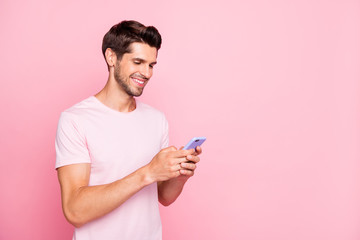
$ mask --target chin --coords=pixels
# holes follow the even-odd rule
[[[142,95],[143,91],[139,92],[135,93],[133,92],[130,94],[134,97],[140,97]]]

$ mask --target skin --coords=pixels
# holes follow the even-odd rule
[[[200,161],[201,148],[186,150],[172,146],[161,150],[158,154],[157,153],[148,164],[138,169],[134,172],[123,178],[108,184],[89,186],[90,168],[90,164],[74,164],[65,166],[58,168],[58,177],[61,188],[62,205],[64,214],[67,220],[76,227],[80,227],[89,222],[95,219],[105,215],[118,207],[133,195],[146,186],[151,184],[157,182],[159,202],[166,206],[174,202],[180,194],[187,180],[193,175],[196,168],[196,164]],[[133,96],[139,96],[153,74],[153,68],[156,63],[157,51],[155,48],[143,43],[131,43],[131,52],[126,54],[119,60],[111,49],[107,49],[105,53],[106,61],[109,67],[109,77],[106,85],[99,93],[95,95],[102,103],[115,110],[122,112],[132,112],[136,107],[136,102]],[[141,84],[135,83],[134,78],[141,82]]]

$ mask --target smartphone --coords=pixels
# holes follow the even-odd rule
[[[201,145],[206,139],[206,137],[195,137],[189,141],[185,146],[183,149],[185,150],[192,149],[192,148],[196,149],[196,147]]]

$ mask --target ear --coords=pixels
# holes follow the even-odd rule
[[[115,66],[115,64],[117,60],[116,54],[115,53],[112,49],[108,48],[107,48],[105,52],[105,58],[107,63],[109,67],[110,68],[114,66]]]

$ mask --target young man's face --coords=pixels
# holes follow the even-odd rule
[[[131,53],[125,53],[120,61],[117,61],[115,67],[114,71],[114,75],[115,79],[125,92],[130,96],[140,96],[142,93],[145,86],[151,77],[153,73],[153,68],[156,63],[157,55],[157,49],[148,45],[149,44],[135,42],[130,45]]]

